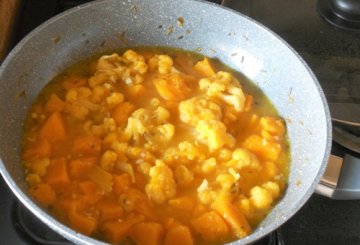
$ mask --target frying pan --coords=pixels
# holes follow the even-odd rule
[[[0,154],[1,158],[0,169],[5,180],[18,199],[34,214],[51,228],[71,241],[80,244],[103,244],[101,242],[78,233],[55,220],[44,210],[37,206],[27,193],[27,188],[24,178],[24,171],[19,158],[21,150],[22,123],[31,104],[45,84],[57,74],[78,61],[109,50],[129,46],[169,46],[198,52],[207,56],[214,57],[248,77],[266,94],[286,121],[291,148],[291,163],[288,187],[283,197],[261,224],[250,236],[232,243],[245,244],[253,242],[269,233],[284,223],[301,208],[314,191],[325,169],[331,145],[331,123],[328,107],[317,79],[302,59],[291,47],[275,34],[250,18],[215,4],[201,1],[183,0],[109,0],[92,2],[72,9],[57,16],[44,23],[27,36],[12,50],[0,68]],[[183,24],[178,23],[181,16]]]

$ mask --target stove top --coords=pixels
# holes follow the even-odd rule
[[[286,0],[224,0],[223,3],[249,16],[265,25],[279,35],[286,41],[304,58],[316,75],[325,93],[329,103],[345,103],[360,104],[360,33],[341,30],[331,26],[322,19],[317,11],[318,4],[317,0],[290,1]],[[314,194],[301,210],[283,226],[255,244],[255,245],[314,244],[360,244],[360,201],[337,201]],[[23,207],[16,199],[0,176],[0,209],[3,210],[0,219],[0,244],[18,244],[22,245],[37,244],[72,244],[52,231]],[[58,13],[89,0],[24,0],[14,40],[14,45],[30,31],[38,25]],[[346,149],[334,141],[332,153],[341,156],[347,153],[360,157],[358,153]],[[339,137],[345,137],[345,143],[350,141],[357,147],[358,136],[352,135],[346,138],[341,132]],[[220,3],[220,0],[212,0],[212,2]],[[334,128],[334,137],[338,129]]]

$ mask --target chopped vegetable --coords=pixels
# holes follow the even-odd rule
[[[78,232],[112,244],[181,245],[204,244],[219,245],[243,238],[250,234],[270,211],[284,192],[288,175],[289,151],[285,123],[261,92],[232,72],[218,61],[183,51],[154,48],[140,48],[93,58],[68,69],[47,86],[31,108],[24,129],[22,158],[29,195],[57,219]],[[182,27],[184,20],[180,17],[168,27],[169,33]],[[181,33],[174,38],[182,39]]]

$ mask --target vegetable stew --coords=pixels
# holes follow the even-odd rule
[[[31,108],[25,123],[22,155],[30,195],[59,220],[81,233],[115,244],[166,245],[209,244],[221,244],[245,237],[254,230],[280,198],[286,187],[290,158],[285,122],[261,91],[243,77],[215,60],[189,52],[164,48],[137,48],[92,58],[72,66],[49,83],[38,97]]]

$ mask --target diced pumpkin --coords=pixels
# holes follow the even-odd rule
[[[210,211],[191,221],[191,223],[195,231],[201,235],[204,240],[209,241],[219,241],[224,238],[229,234],[229,230],[225,222],[221,216],[216,212],[214,211]]]
[[[83,214],[77,210],[77,205],[75,201],[74,200],[71,207],[68,215],[71,227],[76,230],[86,235],[90,235],[95,231],[97,224],[97,222],[95,218],[88,215]]]
[[[207,76],[211,76],[215,74],[215,70],[212,65],[210,60],[208,58],[204,58],[204,59],[198,62],[194,65],[194,69],[203,75],[209,77]]]
[[[68,90],[78,88],[86,85],[87,83],[87,79],[83,77],[76,75],[72,75],[67,77],[63,80],[62,85],[65,90]]]
[[[164,245],[191,245],[194,243],[193,240],[191,233],[188,227],[183,225],[177,225],[179,226],[175,226],[168,230],[167,234],[166,235]]]
[[[83,181],[79,183],[79,187],[82,192],[83,193],[87,195],[96,193],[100,191],[102,189],[99,189],[98,185],[91,181],[90,181],[86,180],[88,181]]]
[[[181,197],[172,199],[168,201],[168,203],[169,205],[177,210],[182,211],[191,212],[194,207],[194,200],[190,197],[184,196],[186,197]]]
[[[72,153],[79,154],[95,155],[95,156],[100,154],[101,150],[101,140],[98,136],[94,135],[83,135],[85,136],[80,136],[74,139],[72,147]]]
[[[44,182],[52,186],[62,186],[69,183],[70,182],[69,178],[68,171],[67,163],[65,157],[61,157],[59,158],[55,158],[50,161],[50,165],[48,166],[46,174],[44,178]]]
[[[133,206],[133,210],[142,215],[148,220],[152,221],[156,221],[158,219],[157,218],[153,204],[151,202],[144,193],[134,188],[129,188],[121,195],[120,199],[123,205],[124,204],[129,203]],[[124,206],[125,211],[126,210],[126,206]]]
[[[180,101],[186,98],[188,94],[189,94],[191,90],[190,89],[187,85],[184,78],[179,74],[177,73],[173,73],[169,75],[168,76],[159,78],[154,80],[154,83],[158,93],[159,93],[161,97],[168,101]]]
[[[129,188],[131,185],[132,181],[130,175],[126,173],[119,175],[114,175],[113,180],[114,184],[113,185],[113,192],[118,195],[119,195]]]
[[[130,237],[135,241],[137,245],[161,245],[163,240],[164,232],[164,230],[161,224],[157,223],[138,223],[131,227],[130,232]]]
[[[116,106],[112,112],[112,116],[115,121],[118,124],[116,125],[121,125],[127,122],[128,119],[131,113],[135,110],[135,106],[127,101]]]
[[[59,112],[63,111],[65,105],[64,101],[60,99],[57,95],[53,93],[48,100],[45,105],[45,111],[50,112],[54,112],[59,111]]]
[[[26,149],[23,154],[23,158],[26,160],[31,160],[48,157],[51,155],[51,149],[52,147],[48,140],[44,139],[39,139],[34,145],[29,148]]]
[[[97,162],[97,158],[95,157],[83,157],[70,161],[69,164],[69,173],[72,178],[77,179],[82,179],[86,178],[89,172]]]
[[[113,244],[119,244],[129,233],[130,227],[139,222],[143,221],[143,217],[139,216],[129,216],[128,218],[124,220],[112,221],[104,223],[101,228],[100,228],[104,235],[106,239],[112,243]]]
[[[118,200],[105,199],[100,201],[96,204],[96,206],[100,212],[100,220],[101,222],[113,220],[116,220],[122,217],[123,213],[123,209],[117,201]]]
[[[47,207],[51,206],[55,201],[56,199],[56,194],[49,184],[40,183],[39,184],[32,186],[29,190],[30,195],[38,201],[42,206]]]
[[[56,111],[51,114],[42,126],[39,132],[39,135],[40,139],[45,139],[49,141],[50,142],[55,142],[63,140],[66,138],[66,132],[64,122],[62,116],[60,112]]]
[[[91,205],[92,205],[96,204],[101,198],[103,196],[103,192],[101,190],[98,186],[98,185],[91,181],[83,181],[79,183],[79,187],[80,191],[84,194],[84,198],[87,200],[85,201]]]
[[[231,197],[230,194],[226,193],[221,193],[217,198],[212,204],[211,207],[216,211],[225,219],[232,229],[235,235],[239,238],[243,238],[250,234],[251,230],[251,228],[248,222],[244,216],[232,203]]]
[[[256,154],[262,158],[266,160],[275,161],[278,157],[281,151],[281,145],[275,142],[270,141],[261,137],[261,136],[253,134],[254,135],[250,135],[248,138],[247,137],[243,143],[243,147],[248,149]]]
[[[98,166],[95,166],[89,173],[88,175],[89,179],[93,181],[95,183],[103,190],[106,192],[110,192],[112,190],[113,180],[113,176],[109,173]]]

